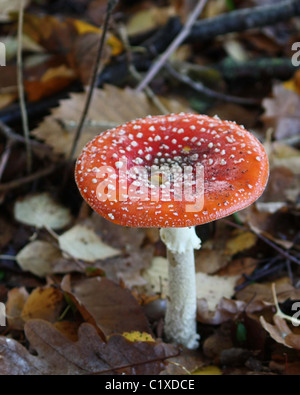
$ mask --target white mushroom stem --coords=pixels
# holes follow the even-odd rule
[[[165,333],[167,340],[181,344],[190,349],[194,349],[198,347],[199,336],[196,330],[196,316],[197,308],[196,285],[194,249],[201,248],[201,240],[197,237],[194,226],[189,228],[162,228],[160,232],[161,238],[167,247],[167,255],[169,263],[169,280],[167,309],[165,319]]]

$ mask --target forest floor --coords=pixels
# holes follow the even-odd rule
[[[300,5],[298,0],[154,0],[117,1],[93,0],[2,0],[0,8],[0,374],[28,375],[32,374],[167,375],[300,375],[300,105]],[[264,146],[270,160],[270,178],[265,192],[255,204],[229,217],[196,227],[203,246],[195,253],[197,282],[205,285],[197,292],[197,330],[201,337],[199,348],[192,351],[167,341],[164,332],[164,320],[168,290],[168,265],[165,247],[156,228],[127,228],[108,221],[91,210],[81,197],[74,179],[74,163],[85,144],[101,132],[137,118],[180,112],[205,114],[236,122],[252,132]]]

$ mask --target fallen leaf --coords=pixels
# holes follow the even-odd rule
[[[78,341],[78,330],[80,325],[78,322],[72,321],[58,321],[54,323],[54,327],[62,333],[65,337],[74,342]]]
[[[26,300],[21,314],[21,318],[26,322],[36,318],[44,319],[50,322],[56,322],[58,319],[64,304],[64,295],[59,289],[52,287],[39,288],[33,290]]]
[[[142,308],[128,290],[121,287],[109,279],[100,277],[93,277],[71,284],[71,290],[64,286],[63,288],[71,298],[86,321],[93,324],[98,329],[100,334],[105,338],[117,333],[121,334],[125,332],[130,332],[135,331],[151,333],[150,327]]]
[[[153,257],[153,253],[154,251],[152,246],[148,246],[142,249],[135,249],[117,257],[110,258],[106,261],[99,263],[99,267],[105,271],[107,277],[117,282],[122,281],[126,287],[130,289],[135,286],[145,285],[145,280],[142,276],[142,271],[149,266]]]
[[[132,342],[143,341],[153,342],[155,341],[151,335],[149,333],[136,331],[131,331],[133,332],[125,332],[121,335],[123,336],[128,340]]]
[[[274,170],[275,167],[288,169],[295,175],[300,175],[300,155],[299,150],[289,146],[277,142],[273,143],[270,158],[271,165]],[[290,178],[289,176],[289,181],[291,181]]]
[[[65,19],[62,21],[51,15],[40,16],[32,14],[25,14],[24,21],[24,33],[33,39],[37,43],[41,45],[50,52],[68,54],[72,51],[74,44],[76,45],[77,38],[87,34],[94,33],[100,37],[102,33],[102,30],[95,26],[80,20],[69,18]],[[123,47],[119,40],[109,32],[108,33],[106,39],[106,44],[111,47],[111,51],[114,55],[118,55],[122,51]]]
[[[255,245],[257,241],[257,236],[251,232],[250,232],[240,231],[242,232],[237,232],[237,235],[233,238],[229,239],[226,244],[226,248],[225,253],[226,255],[233,256],[240,252],[242,252],[249,249]]]
[[[102,29],[83,21],[70,18],[67,18],[62,21],[51,15],[39,16],[31,14],[26,14],[24,18],[24,31],[30,38],[43,47],[49,52],[55,54],[61,54],[64,63],[78,76],[79,76],[84,84],[88,86],[102,35]],[[119,55],[123,50],[123,46],[119,39],[109,32],[107,32],[105,44],[102,55],[102,66],[110,61],[112,56]],[[49,88],[55,89],[49,83]]]
[[[133,14],[130,18],[126,26],[127,30],[127,34],[131,36],[133,35],[145,33],[145,32],[165,25],[171,16],[174,16],[174,11],[173,7],[156,7],[152,5],[148,9],[139,11]]]
[[[206,324],[215,325],[219,325],[235,317],[244,310],[247,306],[245,302],[237,300],[233,300],[225,298],[222,298],[217,305],[213,311],[210,310],[208,303],[206,299],[197,299],[197,320],[202,323]]]
[[[292,332],[287,324],[284,319],[276,315],[274,315],[273,320],[275,325],[270,324],[265,320],[263,316],[260,317],[260,321],[263,327],[277,343],[282,344],[288,347],[292,348],[292,347],[287,340],[292,337],[292,340],[296,336],[292,334]],[[296,343],[294,340],[294,347],[295,349],[295,345],[299,351],[300,349],[300,336],[298,334],[298,340]]]
[[[300,122],[300,95],[288,89],[282,84],[276,83],[273,88],[273,98],[268,98],[263,100],[263,106],[265,111],[262,117],[263,121],[269,126],[275,127],[275,137],[279,140],[299,134]]]
[[[200,368],[204,366],[205,362],[203,355],[197,350],[193,350],[183,349],[179,354],[173,357],[168,359],[168,363],[166,367],[160,374],[163,375],[191,375],[193,371],[195,371]]]
[[[245,274],[246,276],[250,276],[256,268],[258,263],[258,260],[250,257],[242,257],[233,260],[224,268],[219,271],[217,275],[224,276],[238,276],[240,277],[237,283],[237,285],[243,282]]]
[[[62,64],[62,65],[55,67],[47,69],[44,74],[40,77],[36,74],[29,79],[24,80],[24,85],[27,95],[28,101],[33,102],[37,101],[45,97],[50,96],[57,92],[58,92],[67,87],[70,83],[76,79],[76,75],[74,71],[70,68]]]
[[[61,235],[58,239],[59,244],[61,249],[72,257],[89,262],[93,262],[97,260],[103,260],[110,257],[113,257],[120,254],[121,251],[113,248],[103,243],[99,236],[98,237],[93,230],[81,225],[76,225]]]
[[[145,289],[145,292],[159,294],[161,293],[167,295],[168,293],[168,260],[163,257],[154,257],[150,265],[147,269],[143,271],[142,276],[147,283],[143,289]]]
[[[286,89],[289,89],[299,94],[300,96],[300,71],[298,70],[297,70],[294,75],[292,79],[288,81],[284,82],[284,84],[283,84]]]
[[[215,311],[220,301],[224,298],[231,298],[235,293],[234,289],[237,281],[241,276],[228,276],[208,275],[204,273],[198,272],[196,274],[197,300],[205,299],[207,303],[208,309],[210,311]]]
[[[195,252],[195,259],[196,271],[208,274],[213,274],[217,272],[225,266],[226,266],[230,258],[224,254],[224,248],[216,248],[212,245],[207,245],[211,243],[205,243],[200,250]]]
[[[71,220],[71,215],[69,210],[58,203],[47,193],[40,193],[42,194],[29,195],[22,199],[17,201],[14,206],[14,215],[16,220],[27,225],[34,226],[38,228],[47,227],[53,229],[59,229],[63,228],[69,224]]]
[[[24,286],[19,288],[14,288],[8,292],[6,306],[6,314],[9,327],[16,330],[23,330],[25,322],[21,316],[24,306],[27,300],[29,295]]]
[[[137,249],[139,250],[146,236],[147,229],[143,228],[125,227],[119,225],[107,220],[96,212],[93,212],[91,216],[87,219],[80,223],[89,227],[95,230],[95,231],[102,239],[106,243],[113,247],[120,249],[125,249],[128,253],[128,251]]]
[[[80,153],[85,144],[100,133],[108,129],[137,118],[142,118],[148,115],[159,115],[159,111],[143,92],[137,92],[131,88],[121,89],[111,85],[107,85],[102,89],[95,89],[93,95],[92,104],[89,111],[86,125],[79,141],[76,156]],[[35,129],[32,131],[32,135],[46,143],[53,148],[54,152],[69,156],[74,137],[86,100],[86,93],[72,93],[70,98],[60,101],[60,106],[51,110],[51,115],[45,117],[43,122]],[[187,112],[191,111],[188,107],[174,100],[163,98],[159,98],[170,113]]]
[[[203,368],[198,369],[191,374],[193,375],[199,375],[218,376],[223,374],[219,367],[213,365],[211,366],[207,366]]]
[[[0,21],[7,21],[11,18],[9,18],[9,14],[12,12],[18,12],[20,9],[20,1],[18,0],[1,0],[0,9]],[[24,3],[24,7],[25,9],[28,5],[30,1],[31,0],[25,0]]]
[[[216,329],[214,333],[207,337],[203,342],[203,352],[206,358],[213,362],[218,361],[222,352],[227,349],[233,348],[233,337],[231,331],[227,330],[226,323]]]
[[[61,257],[61,253],[59,249],[48,242],[36,240],[26,245],[16,256],[16,261],[21,267],[24,271],[28,271],[40,277],[46,277],[48,274],[53,273],[53,268],[57,262]]]
[[[237,300],[246,302],[248,304],[247,311],[251,312],[258,311],[267,306],[274,305],[274,302],[272,290],[272,283],[267,282],[262,284],[259,283],[251,284],[239,291],[235,295]],[[276,293],[279,303],[286,301],[287,299],[296,300],[300,299],[300,290],[297,289],[290,284],[290,279],[285,277],[275,281],[276,287]]]
[[[176,353],[173,346],[155,342],[130,342],[120,335],[111,336],[107,343],[103,342],[93,326],[86,323],[82,324],[78,332],[78,341],[74,342],[68,339],[51,324],[42,320],[32,320],[25,325],[25,334],[31,346],[37,355],[32,355],[21,345],[17,341],[4,337],[0,337],[0,375],[75,375],[98,374],[133,374],[137,375],[144,374],[159,374],[164,367],[164,361]]]
[[[17,96],[15,93],[1,93],[1,89],[0,91],[0,110],[8,106],[16,100]]]

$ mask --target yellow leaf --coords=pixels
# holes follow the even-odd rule
[[[74,19],[72,22],[77,31],[78,34],[81,35],[89,33],[95,33],[102,34],[103,30],[102,29],[95,26],[87,23],[83,21]],[[118,40],[115,36],[110,33],[107,33],[107,37],[106,44],[110,46],[112,52],[110,53],[114,56],[115,56],[119,55],[123,50],[123,46],[120,40]]]
[[[93,32],[94,33],[101,33],[102,31],[103,30],[95,26],[80,20],[74,19],[72,21],[79,35]]]
[[[145,332],[134,331],[132,332],[125,332],[121,335],[124,337],[128,340],[132,342],[142,341],[153,342],[155,341],[151,335]]]
[[[56,322],[58,318],[64,303],[64,298],[63,293],[59,290],[50,286],[45,288],[35,288],[29,296],[26,301],[22,311],[21,318],[26,322],[32,319],[43,319],[50,322]]]
[[[59,67],[51,68],[48,69],[42,77],[41,80],[41,82],[47,82],[54,79],[55,78],[67,78],[71,79],[75,78],[75,74],[73,70],[69,68],[64,65],[60,65]]]
[[[209,366],[202,368],[198,369],[191,374],[193,375],[222,375],[222,371],[216,366]]]
[[[300,94],[300,71],[298,70],[297,70],[292,79],[287,81],[283,83],[283,86],[287,89],[297,93],[299,96]]]
[[[242,232],[232,239],[228,240],[226,244],[226,255],[232,256],[236,254],[245,250],[247,250],[255,245],[257,240],[257,236],[251,232]]]

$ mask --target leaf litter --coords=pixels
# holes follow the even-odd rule
[[[289,316],[293,315],[292,305],[300,300],[298,281],[299,269],[286,258],[297,258],[299,250],[299,192],[300,188],[299,135],[299,71],[285,82],[274,79],[260,91],[263,105],[254,109],[231,103],[213,103],[179,88],[170,80],[163,82],[163,74],[153,85],[157,97],[169,112],[201,110],[243,123],[264,143],[270,157],[271,173],[267,190],[258,202],[231,219],[231,224],[220,221],[214,225],[197,229],[203,237],[203,247],[196,255],[196,267],[199,286],[197,312],[199,330],[202,334],[200,351],[191,352],[163,342],[163,320],[168,292],[166,254],[156,231],[152,229],[135,229],[119,227],[88,211],[83,204],[80,215],[70,191],[64,201],[71,195],[71,209],[54,197],[62,179],[54,186],[49,179],[26,190],[0,195],[4,210],[0,217],[0,291],[1,299],[6,305],[8,327],[0,331],[0,374],[178,374],[201,373],[203,366],[210,363],[207,374],[233,373],[258,371],[264,373],[300,371],[297,361],[299,346],[299,330],[277,314],[272,287],[276,283],[276,297],[281,308]],[[25,89],[29,103],[40,101],[80,80],[83,92],[70,92],[53,107],[47,108],[48,114],[34,123],[31,134],[57,155],[36,155],[39,160],[58,161],[68,156],[84,105],[93,60],[102,30],[78,18],[62,18],[46,15],[41,17],[29,12],[25,17],[24,47],[30,54],[25,60]],[[78,153],[86,142],[106,129],[135,118],[158,114],[162,111],[143,93],[137,93],[128,82],[120,86],[110,83],[94,90],[94,95],[87,122],[78,147]],[[260,32],[247,32],[229,37],[212,49],[224,52],[230,59],[243,57],[244,62],[262,52],[270,57],[284,50],[281,28],[268,27]],[[150,28],[163,27],[170,15],[179,15],[184,22],[193,8],[193,2],[174,1],[169,7],[152,6],[143,1],[128,13],[127,30],[131,35],[148,34],[142,18],[152,14]],[[174,54],[174,60],[181,63],[193,61],[195,66],[204,68],[202,74],[209,75],[212,55],[201,49],[197,54],[194,46],[187,44]],[[16,67],[6,67],[1,74],[0,106],[8,107],[17,97]],[[101,68],[114,62],[125,48],[112,25]],[[230,2],[221,1],[209,5],[203,14],[212,17],[226,11]],[[1,16],[8,23],[16,17],[8,11],[18,11],[19,3],[3,1]],[[4,177],[7,181],[12,174],[21,175],[24,167],[17,162]],[[86,11],[95,18],[99,15],[93,11],[104,4],[96,1]],[[229,89],[229,84],[218,71],[219,87]],[[256,96],[258,85],[253,84],[248,93]],[[135,55],[144,53],[137,47],[132,49]],[[127,12],[127,6],[121,5],[121,12]],[[237,231],[232,224],[243,226]],[[268,363],[262,358],[270,354]],[[9,56],[13,59],[16,49]],[[271,244],[264,243],[264,236]]]

